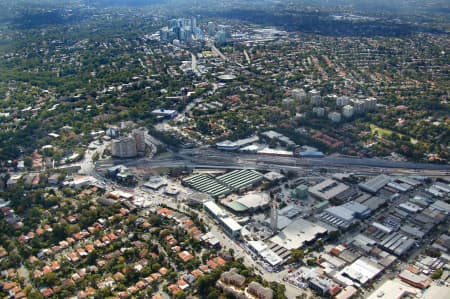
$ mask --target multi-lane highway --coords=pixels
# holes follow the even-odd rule
[[[450,165],[431,164],[410,162],[402,162],[371,158],[357,158],[341,156],[329,156],[322,158],[302,158],[279,156],[273,156],[227,152],[208,147],[188,149],[181,150],[179,153],[172,153],[156,157],[151,159],[145,158],[136,160],[126,161],[121,160],[113,161],[114,164],[124,164],[128,166],[161,167],[182,167],[184,166],[194,168],[242,168],[266,170],[274,170],[278,169],[293,170],[298,170],[306,168],[340,169],[348,171],[360,170],[366,172],[377,173],[414,173],[433,176],[441,176],[450,174]]]

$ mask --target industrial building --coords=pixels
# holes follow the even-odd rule
[[[236,141],[232,141],[226,140],[222,142],[216,143],[216,147],[221,150],[232,151],[234,151],[242,147],[249,145],[258,141],[260,137],[256,136],[253,136],[248,138],[242,139]]]
[[[208,201],[203,204],[203,206],[206,212],[217,222],[219,222],[219,218],[228,216],[227,215],[227,213],[213,201]]]
[[[230,202],[222,203],[235,212],[242,212],[255,211],[267,207],[270,201],[270,196],[266,193],[261,193],[254,192],[247,194],[234,201]]]
[[[232,191],[231,189],[219,182],[213,177],[207,174],[196,174],[182,181],[183,184],[200,192],[206,193],[210,195],[215,198],[220,198],[225,196],[231,193]]]
[[[321,219],[337,227],[342,228],[346,228],[356,221],[356,219],[365,219],[370,215],[371,211],[368,207],[364,205],[357,202],[352,201],[339,206],[330,207],[325,210],[320,216]]]
[[[404,235],[400,233],[396,232],[397,233],[392,233],[383,238],[380,242],[378,242],[381,247],[387,251],[397,256],[401,256],[408,252],[414,245],[414,239],[411,239]]]
[[[270,172],[264,174],[264,179],[265,179],[271,182],[274,181],[280,180],[286,177],[284,175],[274,171],[270,171]]]
[[[278,156],[293,156],[293,152],[291,151],[284,150],[280,149],[274,149],[267,147],[263,147],[263,148],[256,151],[256,153],[261,155]]]
[[[370,216],[371,211],[366,205],[353,201],[352,201],[345,203],[343,206],[347,209],[353,212],[354,217],[358,219],[365,219]]]
[[[450,195],[450,186],[447,184],[442,183],[440,182],[436,182],[432,187],[448,195],[449,193]]]
[[[297,199],[306,199],[308,195],[308,186],[301,184],[295,188],[293,192],[291,192],[291,196],[296,198]]]
[[[376,193],[385,186],[391,181],[391,177],[390,177],[386,175],[382,174],[358,185],[361,190],[374,194]]]
[[[321,158],[325,157],[324,153],[320,151],[302,151],[300,147],[300,150],[297,150],[297,148],[294,152],[294,156],[302,158]]]
[[[143,186],[147,188],[155,191],[158,190],[163,187],[167,186],[167,180],[161,177],[150,177],[148,180]]]
[[[197,192],[193,192],[193,193],[189,195],[187,199],[188,199],[189,202],[194,203],[203,204],[208,201],[212,201],[213,199],[211,196],[205,193]]]
[[[203,192],[208,194],[215,198],[221,198],[233,192],[241,192],[253,186],[265,178],[262,174],[253,170],[236,170],[216,177],[215,178],[207,174],[197,174],[183,180],[182,183],[200,192]]]
[[[286,217],[290,219],[292,219],[294,218],[302,212],[302,211],[299,207],[292,205],[288,205],[283,208],[279,210],[278,214]]]
[[[248,246],[254,253],[258,255],[262,258],[273,267],[280,266],[283,262],[283,258],[282,258],[278,255],[271,249],[270,249],[268,245],[261,241],[248,241]]]
[[[346,185],[342,183],[336,181],[332,179],[327,179],[322,182],[309,188],[308,191],[311,195],[322,200],[328,201],[329,200],[335,197],[339,194],[349,189],[350,188]]]
[[[411,185],[404,183],[403,183],[396,181],[392,181],[388,183],[387,186],[392,188],[398,191],[403,193],[409,191],[411,189]]]
[[[300,218],[290,224],[281,231],[276,235],[270,239],[271,242],[276,244],[288,250],[297,249],[302,247],[325,235],[327,233],[327,229],[323,227]]]
[[[351,265],[347,266],[341,271],[341,275],[350,279],[359,285],[364,285],[368,282],[372,280],[380,274],[384,269],[384,267],[376,263],[365,257],[361,257],[354,261]]]
[[[72,180],[65,181],[63,184],[72,188],[76,188],[75,189],[93,185],[97,183],[98,181],[97,179],[91,176],[77,175],[79,176],[75,176]]]
[[[387,200],[383,198],[368,196],[370,197],[364,198],[365,197],[360,197],[355,200],[356,201],[368,207],[372,212],[377,210],[382,206],[386,204]]]
[[[232,218],[227,216],[228,217],[223,217],[219,218],[219,221],[222,226],[223,230],[230,236],[234,238],[238,238],[243,227]]]
[[[430,278],[426,276],[413,273],[406,269],[399,273],[398,277],[403,281],[413,286],[418,288],[423,289],[427,288],[431,283],[431,279]]]
[[[407,297],[413,297],[418,294],[419,294],[419,290],[418,290],[403,283],[397,279],[392,280],[388,280],[385,282],[368,297],[368,299],[399,299]]]
[[[216,180],[229,188],[234,191],[242,191],[246,189],[263,180],[263,175],[255,170],[235,170],[220,176],[216,177]]]
[[[417,213],[422,210],[424,209],[419,206],[410,202],[406,202],[398,205],[398,208],[408,213]]]
[[[445,285],[441,286],[433,284],[423,293],[421,299],[445,299],[450,298],[450,289],[449,287]]]
[[[230,236],[234,238],[238,238],[243,227],[233,219],[229,217],[225,210],[220,207],[213,201],[209,201],[202,204],[205,210],[211,217],[216,222],[221,225],[224,231]]]
[[[343,290],[334,297],[336,299],[349,299],[354,298],[358,291],[355,287],[351,286],[346,286]]]
[[[239,146],[236,144],[237,143],[232,141],[227,140],[217,143],[216,144],[217,149],[221,150],[230,151],[234,151],[239,149]]]
[[[268,131],[263,132],[260,134],[270,139],[276,139],[280,141],[286,145],[287,146],[295,146],[295,142],[294,142],[289,138],[278,132],[271,130]]]
[[[284,229],[286,227],[293,222],[292,221],[292,220],[285,216],[281,215],[280,216],[280,212],[278,212],[278,216],[276,220],[277,224],[277,229],[280,230]],[[272,223],[271,224],[272,220],[271,217],[267,217],[264,222],[270,227]]]
[[[341,289],[340,286],[330,279],[325,277],[321,277],[317,276],[312,278],[308,281],[308,286],[322,296],[333,296],[337,294]]]

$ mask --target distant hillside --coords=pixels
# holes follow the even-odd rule
[[[133,7],[138,6],[142,6],[158,4],[164,4],[168,2],[167,0],[83,0],[86,4],[100,6],[106,7],[113,6],[129,6]]]

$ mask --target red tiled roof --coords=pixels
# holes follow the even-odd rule
[[[211,269],[214,269],[218,267],[217,262],[216,264],[213,260],[209,260],[208,259],[207,264]]]
[[[161,274],[157,273],[152,273],[151,276],[154,280],[156,280],[160,278],[161,276]]]
[[[226,264],[227,263],[223,258],[218,256],[218,258],[217,256],[214,260],[218,265],[222,266]]]
[[[168,273],[168,269],[164,267],[160,268],[158,272],[162,275],[166,275]]]
[[[60,269],[60,265],[58,261],[54,260],[56,261],[52,261],[51,265],[51,269],[54,271],[56,271]]]
[[[53,290],[51,288],[47,288],[41,291],[41,293],[46,297],[48,297],[52,295],[53,294]]]
[[[86,251],[89,253],[93,252],[95,249],[93,245],[91,244],[87,244],[85,247]]]
[[[168,290],[174,295],[179,294],[177,293],[181,292],[181,289],[175,284],[170,285],[168,286]]]
[[[8,290],[12,289],[17,286],[17,283],[15,282],[5,282],[3,285],[3,289],[7,291]]]
[[[43,267],[42,270],[42,271],[44,275],[49,273],[53,272],[52,268],[49,266],[47,265]]]
[[[182,262],[186,262],[194,258],[188,251],[184,251],[182,252],[181,252],[177,255],[184,261]]]
[[[191,271],[191,274],[195,276],[196,277],[202,276],[203,274],[203,272],[198,269],[193,269],[195,270]]]

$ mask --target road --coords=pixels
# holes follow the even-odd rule
[[[244,54],[247,62],[249,64],[251,64],[251,61],[249,56],[246,50],[244,50]]]
[[[368,173],[405,174],[409,174],[429,176],[442,176],[450,174],[450,165],[418,163],[412,162],[401,162],[385,160],[373,158],[357,158],[337,156],[329,156],[322,158],[303,158],[249,154],[245,154],[220,151],[213,148],[203,147],[204,148],[186,149],[182,150],[178,153],[156,157],[152,159],[145,158],[131,161],[124,163],[120,160],[111,162],[124,164],[128,166],[143,166],[152,168],[165,167],[213,168],[219,168],[228,169],[232,168],[241,169],[272,170],[304,170],[304,168],[323,168],[329,170],[333,169],[343,171],[350,171]]]
[[[191,58],[191,66],[192,70],[197,76],[201,76],[201,74],[199,70],[198,69],[197,59],[195,54],[191,53],[190,52]]]
[[[226,56],[218,49],[216,48],[214,44],[211,45],[211,50],[219,56],[222,60],[226,62],[227,60]]]

